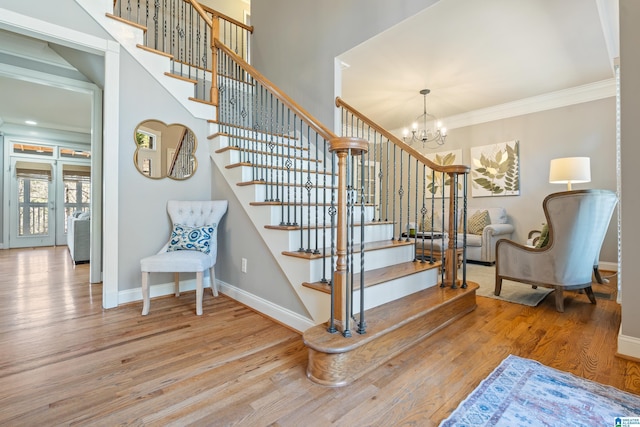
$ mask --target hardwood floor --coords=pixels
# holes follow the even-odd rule
[[[615,357],[620,310],[615,301],[601,298],[616,285],[596,286],[598,305],[591,305],[584,294],[566,292],[565,313],[555,311],[554,297],[548,297],[537,307],[527,307],[478,296],[478,309],[345,388],[326,388],[310,382],[305,376],[307,353],[300,335],[270,321],[223,295],[215,299],[206,291],[201,318],[194,314],[195,294],[153,299],[149,316],[140,316],[142,302],[110,310],[101,309],[101,285],[88,285],[89,264],[72,266],[66,247],[0,251],[0,425],[23,426],[48,425],[129,425],[358,426],[437,425],[509,354],[532,358],[547,365],[640,395],[640,363]]]

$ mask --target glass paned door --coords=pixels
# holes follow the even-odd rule
[[[10,247],[48,246],[55,243],[55,226],[53,212],[54,205],[53,200],[54,191],[53,178],[53,162],[44,162],[32,160],[20,160],[13,157],[11,170],[14,175],[12,182],[12,194],[10,209],[10,221],[11,225],[10,238]]]
[[[62,166],[61,174],[62,176],[62,201],[64,208],[63,210],[58,210],[56,244],[61,245],[67,244],[67,236],[68,218],[78,212],[84,212],[89,213],[90,209],[91,191],[91,184],[90,177],[91,169],[89,165],[57,162]]]

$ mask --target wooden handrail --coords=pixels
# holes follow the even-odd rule
[[[210,28],[213,27],[213,21],[205,11],[204,6],[202,5],[198,2],[194,0],[183,0],[189,3],[190,3]]]
[[[388,139],[389,141],[398,146],[434,171],[450,174],[458,174],[467,173],[470,171],[470,167],[465,165],[451,165],[445,166],[435,163],[413,148],[383,128],[340,98],[341,97],[336,97],[336,107],[342,107],[351,111],[355,115],[369,126]]]
[[[219,12],[205,5],[200,5],[202,9],[215,17],[221,18],[224,20],[234,24],[237,26],[242,28],[252,33],[253,33],[254,27],[243,23],[237,20]],[[190,0],[183,0],[188,1]]]
[[[214,42],[215,46],[224,52],[229,56],[233,58],[238,65],[277,98],[286,106],[302,119],[306,124],[323,138],[328,141],[337,137],[334,133],[322,124],[303,108],[287,95],[279,88],[253,67],[227,47],[217,38]]]

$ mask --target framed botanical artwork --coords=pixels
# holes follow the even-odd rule
[[[432,195],[438,198],[449,196],[450,176],[438,172],[432,173],[431,169],[427,168],[426,182],[427,186],[426,192],[428,196]],[[462,164],[462,149],[445,151],[425,154],[428,159],[437,164],[445,166],[457,164]],[[463,189],[460,181],[458,184],[459,190]]]
[[[519,141],[515,141],[506,142],[470,148],[471,156],[471,170],[472,192],[473,197],[520,195],[519,166]]]

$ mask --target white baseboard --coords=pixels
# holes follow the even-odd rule
[[[640,338],[633,337],[622,335],[621,331],[618,336],[618,346],[617,353],[623,356],[631,357],[640,360]]]
[[[617,272],[618,268],[618,264],[614,262],[599,262],[598,267],[599,265],[599,270],[608,271],[613,271]]]
[[[276,305],[271,302],[233,286],[223,282],[217,281],[222,293],[276,320],[281,323],[290,327],[302,333],[309,328],[315,326],[312,320],[299,314],[285,308]]]
[[[292,328],[301,333],[307,329],[315,325],[312,320],[299,314],[285,308],[276,305],[271,302],[224,282],[218,280],[217,282],[220,292],[259,312],[268,316],[287,326]],[[141,287],[130,289],[118,292],[118,305],[138,301],[142,301],[142,292]],[[160,296],[173,295],[174,291],[174,283],[166,283],[158,284],[150,286],[150,294],[151,298]],[[196,284],[196,279],[185,280],[180,282],[180,292],[195,290]],[[205,288],[210,288],[209,284],[205,284]]]
[[[124,304],[137,301],[142,301],[142,290],[140,286],[135,288],[129,289],[118,292],[118,305]],[[174,285],[173,281],[168,283],[163,283],[150,286],[150,297],[152,298],[160,296],[173,295],[174,293]],[[196,280],[194,279],[180,281],[180,292],[196,290]],[[210,288],[210,286],[205,282],[204,288]]]

